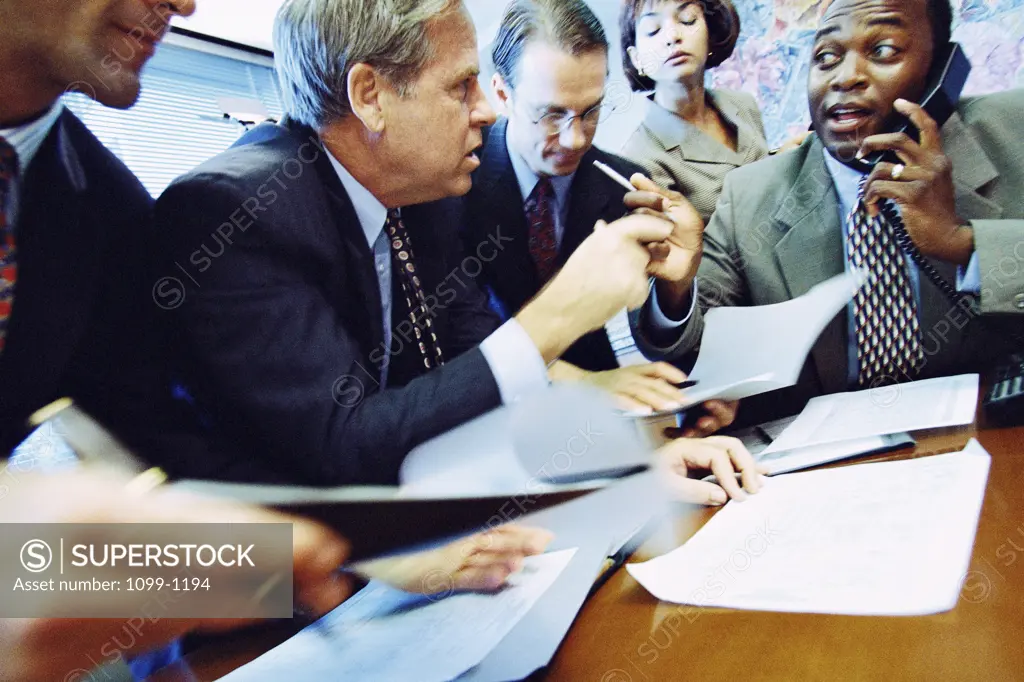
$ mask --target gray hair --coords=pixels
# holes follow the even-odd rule
[[[348,96],[347,80],[351,68],[358,63],[366,63],[380,72],[404,97],[435,53],[427,35],[430,21],[462,7],[462,0],[287,0],[278,12],[274,28],[274,42],[276,67],[287,114],[298,121],[319,129],[346,116],[352,111]]]

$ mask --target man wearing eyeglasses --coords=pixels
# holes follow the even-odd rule
[[[594,160],[607,164],[628,179],[642,168],[592,146],[599,123],[615,113],[606,99],[609,45],[600,21],[583,0],[551,2],[543,0],[517,0],[508,5],[491,53],[496,70],[491,83],[504,117],[485,131],[480,168],[474,173],[472,190],[466,198],[466,219],[462,233],[467,254],[482,253],[478,282],[488,291],[492,307],[507,320],[540,291],[600,221],[613,222],[629,212],[622,200],[624,190],[594,166]],[[549,371],[555,381],[588,381],[613,392],[627,409],[669,409],[683,399],[676,385],[686,379],[681,370],[662,363],[620,368],[607,331],[603,328],[581,338]],[[501,243],[496,254],[479,248],[480,244]]]

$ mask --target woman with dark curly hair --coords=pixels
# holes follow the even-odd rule
[[[653,180],[688,197],[707,223],[715,208],[726,174],[735,168],[758,160],[769,154],[761,115],[755,99],[746,93],[705,89],[705,70],[718,66],[732,54],[740,31],[740,18],[729,0],[624,0],[620,21],[624,69],[634,91],[651,92],[649,109],[642,123],[625,144],[621,153],[644,167]]]

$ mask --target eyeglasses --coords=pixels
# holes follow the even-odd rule
[[[589,133],[594,132],[600,123],[608,120],[615,111],[614,107],[607,103],[602,102],[581,114],[572,114],[568,112],[550,112],[535,118],[535,114],[530,117],[533,123],[538,126],[549,136],[559,135],[569,130],[576,119],[580,120],[584,130]]]

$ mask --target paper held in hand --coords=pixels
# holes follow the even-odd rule
[[[714,399],[738,400],[794,385],[814,344],[826,327],[849,302],[865,280],[861,271],[853,271],[830,279],[814,287],[805,295],[783,303],[761,306],[712,308],[705,315],[705,324],[699,356],[689,378],[699,382],[698,386],[685,391],[687,402],[682,409]],[[673,412],[663,412],[652,415],[633,415],[647,418],[665,416]]]

